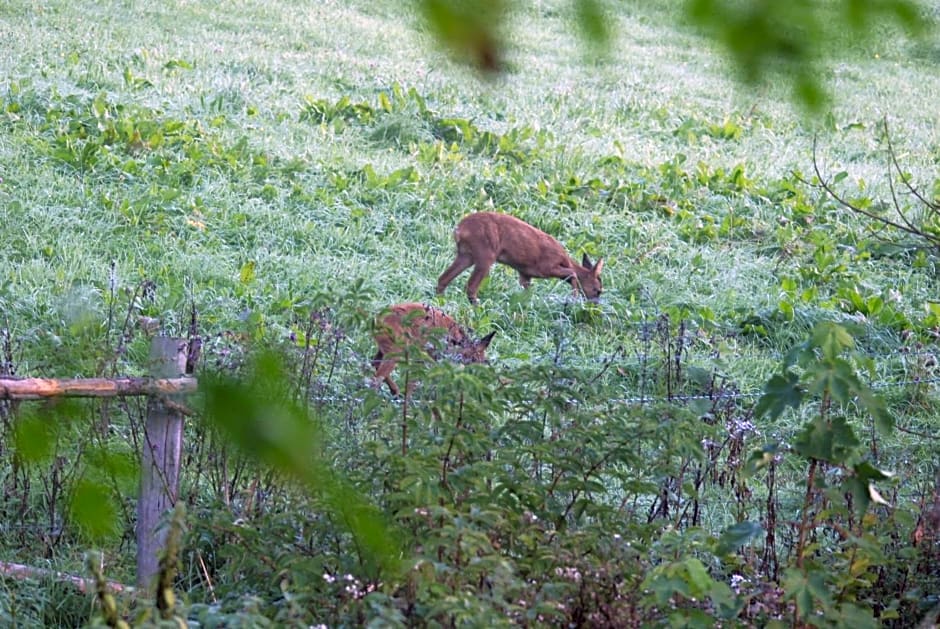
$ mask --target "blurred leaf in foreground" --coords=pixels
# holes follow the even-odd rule
[[[846,53],[846,49],[862,50],[876,39],[894,37],[899,34],[914,38],[924,37],[932,25],[928,11],[915,0],[840,0],[824,3],[807,0],[778,1],[750,0],[686,0],[671,18],[677,22],[688,21],[716,43],[730,57],[738,77],[746,86],[777,79],[789,85],[794,100],[810,111],[820,111],[830,98],[822,78],[826,61]],[[502,71],[506,45],[504,34],[515,17],[505,0],[418,0],[419,11],[440,43],[456,52],[458,56],[479,69],[489,72]],[[605,9],[603,0],[573,0],[573,31],[577,29],[586,45],[605,49],[613,38],[610,12]]]
[[[368,570],[397,570],[402,551],[398,536],[381,512],[324,461],[322,450],[323,433],[306,408],[294,399],[289,388],[289,378],[278,355],[270,352],[257,356],[244,379],[223,378],[207,379],[204,387],[208,417],[230,441],[246,453],[301,483],[322,500],[323,505],[346,526],[363,552],[360,559]]]

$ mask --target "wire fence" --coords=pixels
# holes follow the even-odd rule
[[[756,402],[764,393],[763,389],[757,388],[742,391],[729,387],[719,387],[714,392],[690,394],[677,393],[669,395],[657,395],[636,393],[609,399],[610,404],[641,405],[672,403],[686,403],[700,401]],[[940,375],[930,377],[916,377],[885,381],[869,380],[868,386],[876,391],[885,392],[902,391],[914,387],[926,388],[932,394],[940,381]],[[366,399],[360,395],[343,395],[335,393],[315,394],[309,397],[310,402],[317,404],[362,404]],[[639,367],[641,363],[633,363]]]

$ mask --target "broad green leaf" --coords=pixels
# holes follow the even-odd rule
[[[833,604],[832,596],[826,583],[825,573],[819,570],[811,569],[805,574],[798,569],[790,568],[785,571],[783,585],[787,597],[796,601],[799,617],[804,619],[818,610],[826,611],[831,610]]]
[[[610,42],[609,19],[600,0],[574,0],[578,24],[583,36],[598,49],[606,49]]]
[[[847,627],[854,629],[876,629],[883,626],[884,615],[880,615],[881,621],[875,618],[871,608],[854,605],[848,602],[844,602],[839,605],[837,615],[829,614],[830,618],[840,626]]]
[[[822,606],[825,611],[829,609],[833,606],[832,593],[826,582],[826,573],[820,570],[809,570],[806,583],[813,596]]]
[[[811,338],[811,344],[820,349],[827,360],[835,360],[845,349],[854,349],[854,339],[843,326],[830,322],[820,322],[814,329]]]
[[[84,534],[94,541],[99,541],[115,537],[119,530],[119,523],[118,508],[106,483],[102,483],[80,478],[72,492],[69,508],[71,518]]]
[[[327,465],[322,456],[322,431],[309,415],[307,409],[296,401],[287,387],[289,380],[280,357],[271,351],[255,357],[244,381],[208,377],[201,386],[206,396],[207,417],[221,429],[228,439],[244,451],[303,484],[322,498],[329,510],[344,523],[364,551],[363,558],[369,565],[397,571],[402,551],[396,533],[378,510]]]
[[[140,462],[139,455],[130,447],[117,446],[113,444],[91,446],[85,453],[85,458],[90,468],[88,472],[89,477],[94,475],[95,479],[106,479],[114,484],[121,492],[132,493],[137,489],[140,476]]]
[[[794,568],[790,568],[785,571],[782,583],[786,597],[795,601],[799,618],[804,619],[814,611],[815,607],[812,595],[808,586],[807,579],[800,570]]]
[[[388,113],[392,112],[392,105],[388,97],[387,93],[383,92],[379,92],[379,105],[381,109]]]
[[[763,534],[764,530],[757,522],[742,521],[725,529],[720,535],[716,549],[716,553],[723,555],[728,554],[759,536]]]
[[[794,450],[804,457],[817,459],[837,464],[846,464],[853,455],[860,444],[851,427],[843,417],[834,418],[829,423],[819,416],[815,420],[806,424],[803,429],[794,439]]]
[[[834,358],[833,360],[820,362],[807,370],[811,377],[808,387],[809,392],[819,397],[827,396],[839,404],[845,404],[853,400],[859,392],[865,388],[858,379],[852,364],[841,358]]]
[[[894,416],[888,409],[886,401],[880,396],[874,393],[871,389],[866,388],[858,393],[858,399],[860,404],[874,419],[876,428],[883,434],[888,434],[892,433],[895,425]]]
[[[787,407],[797,408],[802,401],[803,393],[799,383],[799,376],[789,371],[772,376],[765,386],[764,391],[755,408],[755,417],[761,417],[767,415],[772,420],[777,419]]]
[[[708,596],[714,605],[719,617],[725,619],[730,620],[737,617],[746,602],[743,598],[737,598],[728,584],[720,581],[713,581],[711,589]]]
[[[855,475],[859,478],[865,481],[872,481],[887,480],[895,476],[893,473],[876,468],[870,463],[866,461],[854,466]]]
[[[870,503],[869,487],[869,483],[856,477],[847,477],[842,484],[843,491],[850,493],[852,497],[852,503],[854,511],[858,515],[863,515],[867,510]]]
[[[647,579],[643,581],[643,587],[653,592],[656,598],[658,604],[664,604],[670,601],[675,594],[679,594],[683,596],[690,596],[687,580],[674,577],[669,577],[654,575],[650,575]]]
[[[783,365],[783,370],[788,370],[795,365],[802,365],[815,358],[812,348],[808,342],[804,342],[797,345],[788,351],[784,358]]]
[[[688,582],[691,587],[690,592],[693,597],[700,598],[706,595],[711,590],[712,580],[707,570],[700,560],[694,558],[690,558],[685,560],[683,565],[688,576]]]
[[[891,475],[876,468],[866,461],[854,466],[854,475],[845,479],[843,487],[852,494],[854,508],[857,514],[862,515],[866,512],[871,502],[884,505],[888,504],[874,486],[873,481],[889,479]]]
[[[17,454],[24,463],[37,463],[49,460],[52,456],[54,449],[54,434],[50,422],[51,418],[39,416],[35,414],[26,414],[18,418],[14,426],[13,439],[13,446]]]
[[[163,65],[164,70],[182,69],[191,70],[195,68],[195,64],[186,60],[180,59],[171,59]]]

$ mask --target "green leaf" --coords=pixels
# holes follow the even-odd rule
[[[292,476],[302,478],[308,474],[308,465],[318,457],[319,432],[307,417],[305,408],[294,402],[285,385],[289,381],[278,356],[271,352],[255,357],[247,383],[224,379],[206,379],[205,393],[209,419],[219,425],[237,446]]]
[[[790,568],[785,571],[782,583],[786,597],[795,601],[799,618],[804,619],[813,611],[815,607],[812,595],[809,589],[806,578],[800,570],[794,568]]]
[[[884,505],[888,504],[874,486],[873,481],[889,479],[893,474],[877,469],[868,462],[862,462],[853,467],[854,475],[845,479],[843,486],[844,490],[850,492],[853,497],[853,508],[858,515],[864,515],[872,501]]]
[[[601,3],[597,0],[575,0],[575,7],[579,28],[585,39],[599,49],[606,49],[609,45],[610,40],[609,19]]]
[[[853,509],[857,515],[862,516],[867,510],[871,501],[868,489],[870,484],[856,477],[847,477],[842,484],[843,491],[851,494],[853,499],[852,502]]]
[[[689,589],[686,580],[678,578],[672,577],[659,576],[653,573],[643,581],[643,588],[649,590],[654,593],[657,603],[661,605],[668,603],[673,596],[678,593],[684,596],[689,596]]]
[[[254,280],[256,271],[256,265],[255,261],[251,260],[243,264],[240,270],[239,277],[241,284],[245,285],[249,284]]]
[[[758,523],[747,521],[742,521],[725,529],[721,534],[719,538],[716,550],[716,554],[725,555],[731,553],[740,547],[763,534],[764,530]]]
[[[829,611],[832,606],[832,599],[825,580],[825,573],[817,570],[810,570],[805,574],[797,568],[790,568],[785,571],[783,581],[783,587],[787,598],[792,598],[796,603],[799,616],[803,620],[822,606],[822,611]]]
[[[380,92],[378,97],[379,99],[379,107],[387,113],[392,113],[392,105],[386,92]]]
[[[880,621],[874,617],[872,610],[868,607],[864,607],[845,602],[839,605],[837,616],[830,614],[830,618],[840,626],[847,627],[854,629],[876,629],[885,625],[883,623],[886,617],[883,613],[880,617]]]
[[[688,582],[691,587],[690,592],[691,596],[698,598],[705,596],[710,591],[712,584],[712,580],[707,570],[700,560],[693,558],[684,560],[683,565],[688,576]]]
[[[296,401],[288,387],[290,381],[280,357],[272,352],[265,352],[253,358],[245,381],[222,378],[207,378],[201,385],[206,397],[207,417],[241,450],[301,483],[322,498],[327,508],[348,528],[363,551],[363,559],[371,569],[399,570],[403,551],[397,534],[380,512],[330,467],[323,458],[321,427],[309,416],[307,408]]]
[[[709,593],[709,597],[715,607],[719,617],[727,620],[731,620],[737,617],[746,602],[743,598],[738,599],[727,583],[719,581],[713,581],[711,589]]]
[[[856,437],[851,427],[843,417],[836,417],[829,422],[818,416],[814,421],[807,423],[794,440],[794,450],[804,457],[816,459],[838,464],[845,464],[853,457],[860,443]]]
[[[830,609],[833,605],[832,595],[826,582],[825,573],[820,570],[812,570],[808,573],[806,584],[813,597],[820,603],[824,610]]]
[[[816,325],[812,333],[811,340],[811,345],[818,348],[822,351],[824,357],[829,360],[835,360],[845,349],[854,349],[854,339],[844,327],[838,324],[832,322],[824,321]]]
[[[106,484],[93,481],[89,479],[80,479],[73,490],[69,507],[71,518],[84,534],[93,540],[98,541],[116,537],[118,533],[118,509]]]
[[[894,474],[874,467],[871,463],[865,461],[854,466],[855,475],[866,482],[871,481],[887,480],[893,477]]]
[[[888,434],[892,433],[895,425],[894,417],[890,412],[884,399],[866,387],[866,388],[858,393],[858,400],[860,404],[874,419],[876,428],[883,434]]]
[[[502,64],[502,41],[498,34],[498,29],[504,18],[505,8],[503,0],[420,0],[420,8],[431,29],[439,41],[471,61],[477,68],[488,71],[498,70]]]
[[[101,444],[89,448],[85,454],[85,458],[89,467],[88,476],[102,481],[106,479],[114,484],[120,492],[133,493],[138,486],[140,475],[140,461],[139,456],[133,449],[122,444]]]
[[[195,67],[194,63],[181,59],[171,59],[165,63],[163,67],[164,70],[169,70],[180,69],[191,70]]]
[[[51,418],[46,418],[32,414],[19,417],[14,425],[13,440],[13,446],[17,454],[24,463],[38,463],[49,460],[52,456],[54,443],[54,434],[50,425]]]
[[[755,408],[755,417],[761,417],[767,415],[772,420],[777,419],[787,407],[797,408],[803,400],[803,392],[799,383],[799,376],[789,371],[772,376],[765,386],[764,391]]]
[[[795,346],[788,351],[784,358],[783,364],[783,368],[787,370],[795,365],[802,365],[815,358],[813,349],[808,342],[804,342]]]
[[[845,404],[851,401],[865,388],[858,379],[853,365],[842,358],[835,358],[832,360],[819,363],[808,370],[812,378],[808,386],[809,392],[820,397],[830,396],[836,403]]]

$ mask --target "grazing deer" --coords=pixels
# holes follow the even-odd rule
[[[602,291],[600,276],[603,265],[602,258],[593,265],[585,254],[581,265],[576,264],[557,240],[540,230],[513,216],[489,212],[479,212],[464,217],[454,230],[457,252],[455,260],[438,279],[437,294],[442,294],[455,277],[471,266],[475,266],[466,287],[466,293],[471,303],[477,303],[478,287],[496,261],[505,264],[518,271],[521,287],[528,288],[531,278],[560,278],[570,283],[575,294],[581,293],[590,300],[597,301]]]
[[[426,351],[431,358],[437,360],[441,349],[444,355],[463,363],[481,363],[485,361],[485,352],[496,331],[479,340],[472,340],[455,320],[437,308],[418,303],[402,303],[387,308],[377,319],[374,335],[378,350],[371,363],[376,370],[375,379],[377,386],[383,379],[392,394],[398,396],[399,390],[390,375],[397,363],[411,347]]]

